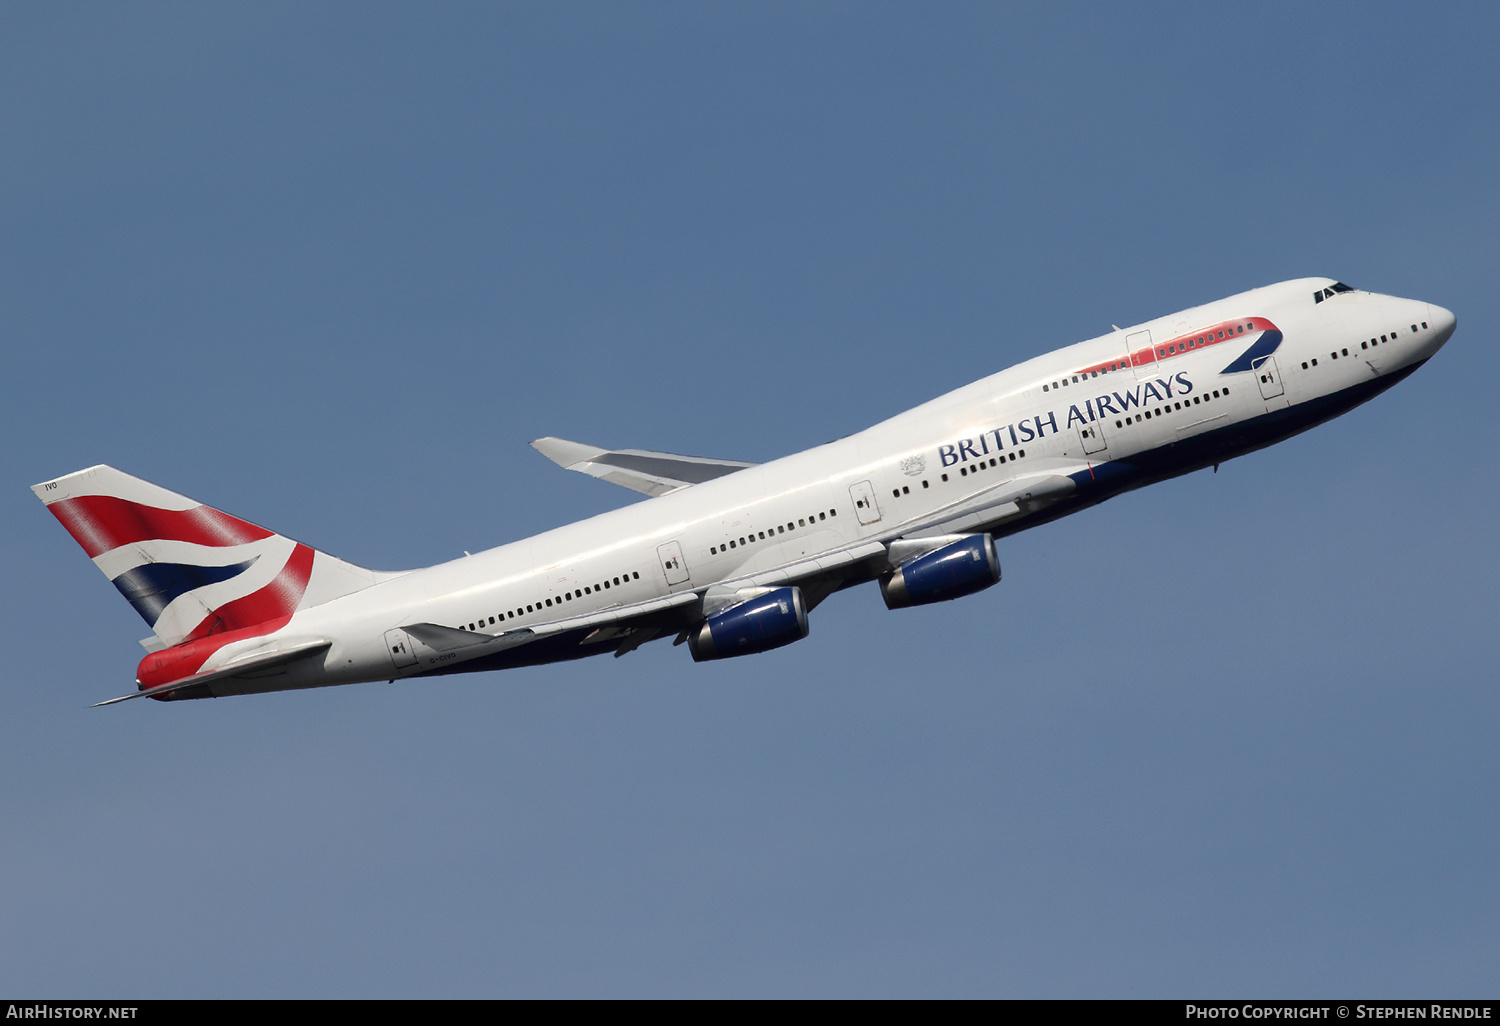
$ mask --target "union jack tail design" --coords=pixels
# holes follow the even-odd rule
[[[287,623],[295,611],[362,590],[388,575],[366,570],[102,464],[32,487],[35,493],[156,633],[161,645],[148,642],[148,647],[166,647],[230,632],[271,633]]]

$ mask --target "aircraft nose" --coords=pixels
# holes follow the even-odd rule
[[[1452,335],[1456,327],[1456,317],[1452,312],[1439,306],[1428,304],[1428,321],[1435,333],[1432,345],[1433,351],[1443,345]]]

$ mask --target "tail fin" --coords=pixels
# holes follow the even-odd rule
[[[102,464],[32,487],[35,493],[151,627],[165,646],[259,625],[268,633],[282,627],[295,612],[366,588],[389,576],[360,568]]]

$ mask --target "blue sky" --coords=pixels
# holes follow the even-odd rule
[[[409,5],[6,5],[0,16],[0,306],[8,666],[0,733],[0,991],[77,996],[1492,996],[1500,945],[1497,847],[1495,477],[1487,314],[1500,264],[1498,18],[1494,5]],[[144,626],[27,490],[31,483],[103,461],[359,563],[390,570],[440,561],[633,501],[633,494],[556,468],[526,445],[539,435],[766,461],[844,434],[1039,352],[1243,289],[1312,273],[1451,307],[1460,327],[1430,366],[1368,406],[1275,448],[1142,491],[1001,543],[1002,585],[953,604],[887,613],[872,587],[836,596],[815,611],[807,641],[767,655],[700,666],[664,643],[619,660],[242,699],[88,709],[130,688]]]

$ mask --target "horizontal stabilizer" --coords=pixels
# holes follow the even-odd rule
[[[328,649],[332,643],[329,639],[316,639],[279,647],[275,651],[256,654],[232,661],[223,667],[198,673],[181,679],[94,704],[90,707],[99,707],[141,697],[155,697],[213,681],[243,676],[267,670]]]
[[[710,480],[756,465],[748,462],[714,459],[635,449],[610,450],[553,437],[534,440],[531,445],[558,465],[655,497]]]

